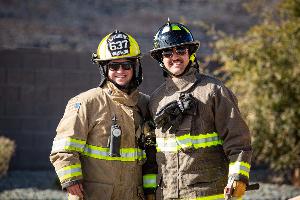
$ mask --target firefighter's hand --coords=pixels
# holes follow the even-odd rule
[[[146,200],[155,200],[155,194],[147,194],[146,196]]]
[[[244,182],[240,181],[234,181],[233,184],[233,192],[232,196],[234,197],[238,197],[239,198],[243,196],[246,190],[246,184]]]
[[[80,196],[78,197],[83,198],[83,187],[81,183],[77,183],[77,184],[72,185],[66,188],[68,193],[72,194],[73,195]]]

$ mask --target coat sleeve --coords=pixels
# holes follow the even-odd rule
[[[66,107],[65,112],[56,130],[57,132],[56,136],[54,139],[52,148],[50,156],[50,160],[54,167],[60,181],[63,189],[75,183],[79,182],[82,178],[82,169],[80,159],[80,154],[83,152],[86,141],[88,131],[87,118],[86,105],[78,96],[71,99],[68,103]]]
[[[245,122],[242,118],[241,114],[239,110],[237,100],[233,92],[224,86],[220,86],[214,94],[214,105],[215,123],[216,129],[220,135],[220,136],[223,141],[223,147],[224,151],[230,162],[229,167],[229,172],[228,177],[232,177],[236,180],[244,181],[247,185],[249,182],[249,176],[251,160],[252,151],[251,144],[251,139],[249,130]]]
[[[158,167],[156,161],[156,141],[154,132],[155,126],[151,119],[149,109],[149,96],[147,95],[142,94],[139,103],[139,107],[142,113],[144,121],[143,126],[143,133],[144,137],[143,141],[143,145],[142,145],[145,151],[146,155],[146,161],[143,165],[142,167],[143,179],[143,186],[145,195],[150,194],[154,194],[156,190],[157,186],[156,179],[157,179]]]
[[[156,190],[157,186],[156,179],[157,181],[158,167],[156,161],[156,143],[154,131],[153,123],[149,121],[144,124],[144,128],[145,140],[144,145],[146,156],[146,161],[143,165],[142,167],[143,177],[143,186],[145,195],[150,194],[154,194]]]

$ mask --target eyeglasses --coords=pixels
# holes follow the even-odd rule
[[[174,54],[173,49],[175,49],[176,54],[180,55],[181,56],[185,55],[187,52],[187,48],[184,46],[180,46],[178,47],[170,48],[163,50],[162,55],[163,57],[167,58],[171,58],[173,55]]]
[[[129,61],[125,62],[111,62],[107,64],[109,70],[114,71],[116,71],[120,69],[121,66],[123,68],[121,69],[128,70],[132,69],[135,65],[135,62],[132,62]]]

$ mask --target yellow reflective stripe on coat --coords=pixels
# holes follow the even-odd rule
[[[229,165],[229,176],[232,175],[236,174],[240,174],[245,176],[249,178],[250,167],[251,167],[249,163],[237,161],[235,162],[231,162]]]
[[[197,198],[191,200],[223,200],[224,198],[224,194],[217,194],[219,195],[214,195],[201,197],[197,197]]]
[[[64,138],[56,140],[54,140],[51,153],[52,152],[57,152],[66,150],[71,151],[83,152],[86,141],[82,140],[80,140],[68,137],[69,138]]]
[[[217,195],[208,196],[202,197],[198,197],[195,199],[192,200],[224,200],[225,199],[224,194],[219,194]],[[242,198],[233,198],[236,200],[242,200]]]
[[[219,137],[217,133],[213,132],[213,133],[194,135],[187,134],[173,138],[156,138],[157,146],[157,151],[168,152],[177,152],[178,150],[187,148],[192,147],[196,149],[200,148],[204,148],[223,144],[223,142]]]
[[[136,148],[121,148],[120,151],[121,156],[119,157],[113,157],[109,156],[109,148],[86,144],[86,141],[76,139],[72,138],[64,138],[62,139],[56,140],[53,142],[52,151],[50,152],[69,151],[75,151],[87,156],[99,159],[108,160],[132,161],[138,160],[142,160],[146,158],[146,155],[144,151],[140,149]]]
[[[155,188],[157,187],[156,180],[157,175],[155,174],[145,174],[143,177],[143,187],[146,188]]]
[[[62,182],[65,180],[73,177],[82,176],[81,164],[76,164],[68,166],[67,166],[60,169],[56,171],[57,174],[61,183]]]
[[[105,160],[110,160],[129,161],[142,160],[146,158],[146,155],[144,151],[140,149],[136,148],[121,148],[120,151],[120,157],[113,157],[109,156],[109,148],[102,147],[86,144],[84,148],[83,156],[84,155],[85,155],[93,158]]]

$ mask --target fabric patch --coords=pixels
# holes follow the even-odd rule
[[[74,107],[77,109],[79,109],[81,105],[81,103],[77,103],[79,102],[75,103]]]
[[[66,108],[66,112],[71,112],[73,111],[78,112],[81,106],[81,102],[78,101],[80,101],[79,99],[75,97],[76,98],[71,99],[68,103],[67,107]]]

